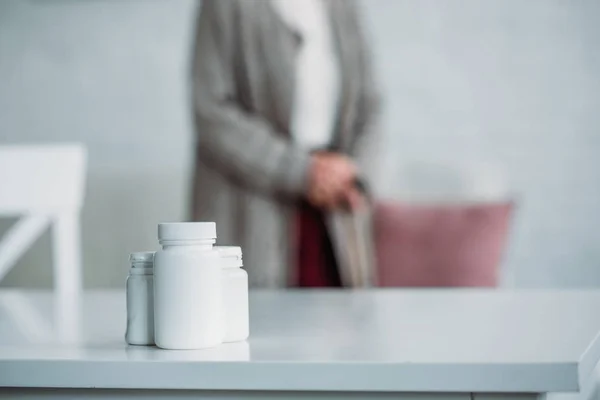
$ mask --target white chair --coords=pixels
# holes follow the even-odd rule
[[[65,145],[14,145],[0,146],[0,217],[21,217],[0,240],[0,281],[26,251],[44,231],[47,227],[51,227],[52,239],[52,259],[55,288],[58,299],[67,302],[77,301],[82,288],[82,277],[80,231],[80,211],[83,204],[87,154],[84,146],[77,144]]]

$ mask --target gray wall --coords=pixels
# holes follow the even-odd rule
[[[83,141],[89,148],[89,174],[83,221],[85,281],[88,286],[99,287],[122,285],[127,272],[128,251],[155,248],[156,222],[185,219],[189,169],[191,158],[191,132],[188,114],[186,83],[188,67],[187,57],[195,7],[195,1],[129,0],[125,1],[65,0],[23,1],[0,1],[0,142]],[[51,278],[49,237],[45,237],[4,280],[5,285],[24,284],[34,286],[46,286]]]
[[[600,2],[593,0],[456,0],[364,0],[364,5],[386,103],[383,125],[386,136],[386,177],[380,181],[380,192],[388,196],[402,194],[396,181],[401,163],[414,160],[491,162],[505,169],[519,205],[504,269],[513,271],[518,286],[600,286],[600,230],[596,230],[600,205],[600,65]],[[121,286],[127,269],[126,255],[130,250],[155,248],[155,226],[158,221],[185,219],[192,139],[189,121],[185,78],[195,5],[192,0],[77,0],[20,1],[0,1],[0,143],[83,140],[89,147],[90,159],[87,199],[83,217],[85,280],[88,287]],[[7,277],[3,285],[47,286],[51,280],[48,237],[44,237]],[[0,230],[5,230],[10,221],[4,221]]]

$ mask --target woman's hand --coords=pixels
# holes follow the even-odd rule
[[[354,185],[357,174],[357,170],[356,166],[352,160],[346,156],[341,154],[328,152],[318,152],[313,155],[309,179],[309,186],[308,199],[311,204],[316,207],[326,209],[336,209],[344,207],[349,207],[353,209],[360,208],[363,203],[362,196]]]

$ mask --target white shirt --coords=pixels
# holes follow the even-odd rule
[[[340,90],[339,64],[330,26],[329,15],[323,0],[272,0],[273,6],[285,23],[300,34],[303,39],[297,55],[293,109],[290,130],[295,140],[301,145],[309,149],[317,149],[326,147],[331,142],[334,126],[336,121]]]

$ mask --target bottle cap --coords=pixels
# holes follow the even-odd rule
[[[216,224],[213,222],[180,222],[176,223],[160,223],[158,226],[158,238],[160,241],[164,240],[168,241],[173,240],[173,241],[182,240],[197,240],[216,239]]]
[[[242,251],[241,247],[237,246],[215,246],[218,251],[221,257],[225,257],[229,258],[230,257],[234,257],[240,259],[242,259]]]
[[[132,263],[144,263],[153,262],[154,258],[154,253],[156,252],[132,252],[129,257],[129,261]]]
[[[221,265],[225,268],[238,267],[243,267],[242,255],[242,251],[241,247],[237,246],[215,246],[218,252],[220,257],[226,260],[223,260],[225,263]]]

